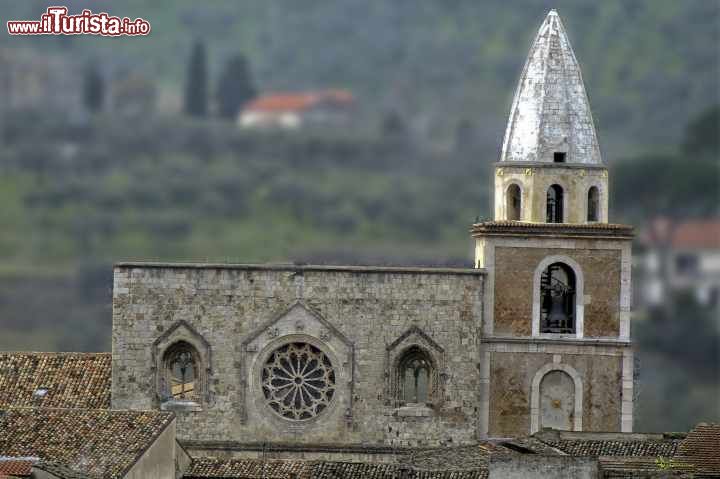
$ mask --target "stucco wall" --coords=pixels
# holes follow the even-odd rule
[[[132,467],[124,477],[126,479],[145,479],[149,478],[160,479],[176,479],[176,460],[178,452],[185,455],[183,450],[178,451],[179,447],[176,442],[176,423],[174,420],[158,437],[155,441]]]
[[[496,246],[495,251],[495,276],[494,294],[495,300],[494,323],[494,334],[502,335],[530,336],[532,331],[534,273],[537,266],[545,257],[556,255],[566,256],[577,262],[582,269],[584,280],[584,337],[615,337],[619,336],[621,251],[617,250],[584,248],[574,249],[544,248],[525,248]]]
[[[476,270],[394,270],[388,269],[288,267],[189,267],[121,265],[116,267],[113,300],[113,408],[145,409],[158,407],[152,343],[182,319],[209,343],[211,360],[207,396],[199,412],[178,412],[178,438],[202,441],[279,442],[298,444],[342,444],[431,445],[468,442],[475,438],[478,416],[478,354],[476,340],[480,332],[483,272]],[[328,353],[338,372],[337,392],[331,407],[314,420],[295,422],[280,418],[263,403],[259,385],[257,361],[285,338],[308,339]],[[443,349],[443,401],[427,416],[404,417],[397,414],[386,387],[389,374],[386,347],[414,327]]]

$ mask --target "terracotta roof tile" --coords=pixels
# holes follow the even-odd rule
[[[483,234],[483,235],[492,234],[500,235],[507,234],[511,235],[516,234],[530,233],[542,235],[552,235],[597,236],[602,234],[616,237],[633,237],[633,227],[628,225],[609,223],[536,223],[517,221],[509,221],[501,220],[499,221],[486,221],[478,223],[472,225],[470,232],[474,235]]]
[[[490,454],[498,452],[502,453],[507,452],[491,444],[466,446],[438,448],[418,450],[403,455],[399,460],[401,464],[415,469],[432,470],[441,470],[446,471],[455,470],[486,469],[488,464]]]
[[[680,442],[680,439],[664,440],[589,440],[562,439],[558,441],[546,441],[549,445],[558,449],[570,455],[577,456],[632,456],[639,457],[643,456],[660,457],[665,457],[669,458],[673,456]]]
[[[111,375],[111,353],[35,353],[11,352],[0,354],[0,407],[110,408]]]
[[[272,460],[264,461],[257,459],[223,459],[208,457],[194,458],[190,468],[184,475],[184,479],[216,478],[230,479],[243,478],[292,479],[296,478],[309,477],[310,463],[301,461],[279,460]]]
[[[682,223],[675,223],[667,218],[657,218],[646,225],[640,239],[649,246],[668,244],[676,249],[720,249],[720,219],[709,219],[689,221]]]
[[[427,470],[411,467],[407,465],[332,461],[314,461],[310,462],[286,460],[234,459],[223,459],[206,457],[194,458],[191,468],[183,475],[184,479],[290,479],[294,478],[301,479],[386,479],[404,477],[408,479],[487,479],[487,467],[473,469],[469,466],[464,470]]]
[[[31,456],[61,464],[76,472],[92,476],[101,476],[106,479],[118,477],[136,461],[174,419],[173,413],[153,411],[122,411],[99,409],[8,408],[0,411],[0,456]]]
[[[351,104],[354,100],[352,93],[345,90],[323,90],[315,92],[289,93],[276,93],[264,95],[252,101],[243,109],[244,111],[267,112],[300,111],[314,107],[323,102],[328,102],[338,104]]]
[[[674,230],[672,240],[672,247],[679,249],[720,249],[720,220],[708,220],[704,221],[697,221],[687,222],[680,225]]]
[[[32,471],[33,461],[28,460],[4,458],[0,460],[0,478],[4,475],[8,475],[24,477],[29,477]]]
[[[690,465],[695,474],[710,477],[720,477],[720,424],[699,424],[694,429],[689,432],[687,436],[680,444],[676,454],[672,460],[679,465]]]

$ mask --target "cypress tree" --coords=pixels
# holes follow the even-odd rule
[[[255,97],[257,93],[251,74],[248,62],[242,54],[236,54],[227,61],[218,82],[216,94],[218,104],[219,114],[222,118],[235,119],[239,111],[244,104]]]
[[[207,62],[205,44],[198,39],[194,44],[192,52],[188,62],[184,101],[185,111],[188,115],[199,117],[205,117],[207,114]]]
[[[88,63],[86,66],[83,77],[83,103],[86,109],[91,112],[97,112],[102,110],[105,96],[105,83],[102,75],[96,63]]]

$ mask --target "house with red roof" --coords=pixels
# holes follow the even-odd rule
[[[263,95],[248,103],[240,112],[237,120],[240,128],[276,129],[297,129],[308,125],[337,126],[348,124],[351,119],[355,103],[354,97],[350,91],[338,89],[303,92],[280,92]]]
[[[660,306],[670,291],[691,291],[700,303],[709,307],[717,307],[720,303],[720,218],[699,219],[682,222],[674,222],[667,218],[658,218],[649,223],[639,239],[646,252],[639,256],[637,277],[640,285],[638,297],[641,306]]]

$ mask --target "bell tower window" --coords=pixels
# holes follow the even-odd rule
[[[566,161],[566,153],[564,152],[554,152],[553,158],[553,162],[556,163],[565,163]]]
[[[588,193],[587,204],[587,222],[595,222],[599,221],[599,191],[597,187],[594,186],[589,189]]]
[[[563,190],[561,186],[555,184],[550,186],[547,192],[547,206],[546,223],[563,223]]]
[[[506,194],[506,220],[512,220],[517,221],[521,219],[521,192],[520,187],[516,184],[511,184],[508,188]]]
[[[540,318],[540,333],[575,334],[576,279],[572,268],[562,263],[553,263],[542,272],[540,284],[540,299],[541,303]]]

